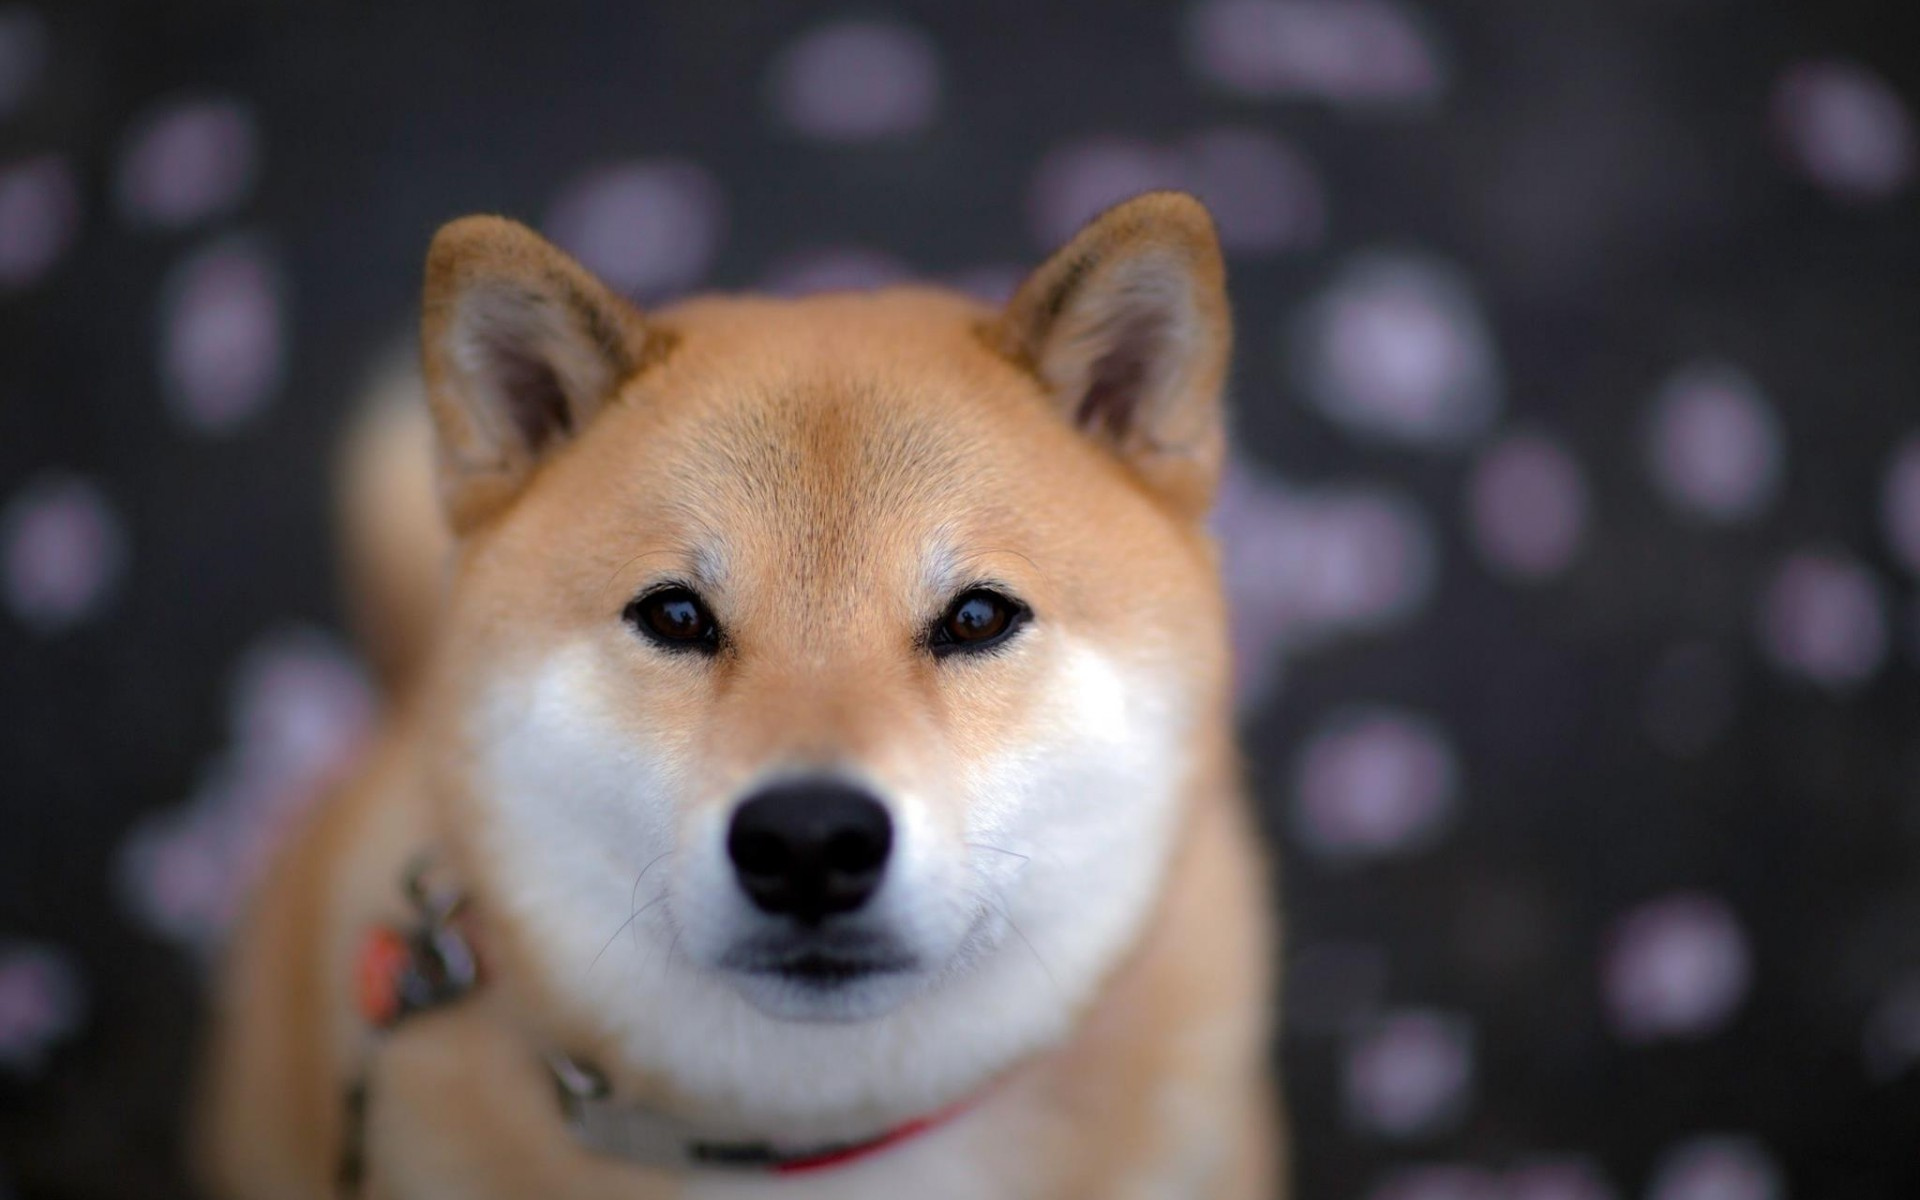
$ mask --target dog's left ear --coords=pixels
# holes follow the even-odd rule
[[[1120,204],[1096,218],[1025,281],[989,334],[998,351],[1037,375],[1065,419],[1122,459],[1175,510],[1196,518],[1208,508],[1222,468],[1224,436],[1220,394],[1230,359],[1231,333],[1222,257],[1211,217],[1198,199],[1184,193],[1156,191]]]
[[[637,310],[566,254],[523,225],[502,218],[476,215],[455,221],[440,229],[429,250],[423,306],[422,349],[427,394],[438,440],[440,493],[447,518],[456,533],[466,533],[502,509],[519,493],[540,461],[579,431],[647,358],[648,333]]]

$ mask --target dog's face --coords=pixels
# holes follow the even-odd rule
[[[1186,197],[1152,196],[1115,210],[1039,271],[1002,314],[938,292],[899,291],[788,302],[713,298],[642,318],[532,234],[495,220],[456,223],[437,242],[430,266],[425,346],[449,511],[466,544],[442,669],[442,774],[454,836],[543,986],[691,1093],[779,1110],[784,1092],[850,1108],[883,1104],[900,1089],[902,1047],[934,1044],[911,1084],[935,1099],[1064,1028],[1141,928],[1177,835],[1181,805],[1222,726],[1222,612],[1201,519],[1220,459],[1217,394],[1228,339],[1218,257],[1204,213]]]

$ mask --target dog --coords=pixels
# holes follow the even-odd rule
[[[931,287],[774,299],[713,295],[644,314],[526,227],[495,217],[464,217],[437,233],[426,261],[419,398],[378,411],[354,438],[345,486],[355,610],[390,697],[378,741],[298,832],[257,890],[222,974],[199,1127],[209,1188],[224,1197],[1261,1198],[1281,1195],[1285,1153],[1269,1063],[1276,928],[1233,743],[1225,608],[1206,517],[1226,452],[1221,397],[1232,341],[1222,258],[1207,210],[1185,193],[1149,193],[1106,211],[1035,271],[1001,310]]]

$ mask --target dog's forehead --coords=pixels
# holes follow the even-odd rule
[[[730,539],[806,544],[822,554],[838,555],[917,530],[925,542],[929,520],[949,526],[983,519],[1001,510],[1022,423],[1052,419],[1026,389],[1018,369],[988,349],[979,332],[987,314],[959,297],[912,290],[812,298],[796,302],[737,300],[698,302],[660,317],[677,342],[655,378],[641,380],[630,403],[661,410],[629,439],[636,466],[653,474],[680,516]]]

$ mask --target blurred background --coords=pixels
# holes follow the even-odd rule
[[[1254,794],[1282,858],[1290,931],[1285,1067],[1303,1200],[1767,1200],[1920,1196],[1920,207],[1916,185],[1920,55],[1897,4],[1844,0],[1797,6],[1714,0],[1131,0],[573,5],[0,2],[0,1196],[184,1196],[175,1150],[206,965],[265,846],[362,735],[375,703],[343,631],[328,541],[328,455],[353,393],[409,331],[424,246],[439,221],[484,209],[533,223],[643,303],[706,287],[797,292],[925,276],[993,296],[1103,204],[1152,186],[1195,189],[1219,215],[1239,316],[1236,467],[1221,505]]]

